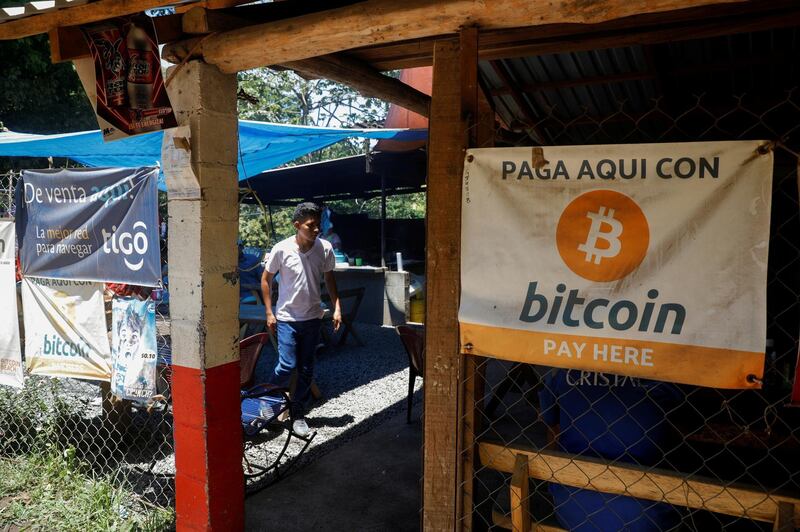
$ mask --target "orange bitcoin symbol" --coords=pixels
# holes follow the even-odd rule
[[[563,211],[559,220],[556,235],[558,251],[568,267],[579,276],[592,281],[607,282],[621,279],[636,269],[645,257],[649,243],[649,228],[647,220],[640,207],[629,196],[610,190],[598,190],[583,194],[574,199]]]

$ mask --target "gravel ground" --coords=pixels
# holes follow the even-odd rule
[[[394,328],[357,324],[357,330],[365,345],[361,347],[356,345],[351,338],[345,346],[324,348],[318,355],[315,368],[315,380],[323,395],[307,414],[307,423],[316,434],[310,446],[297,463],[295,470],[370,430],[395,414],[404,410],[408,383],[408,359],[401,342]],[[258,451],[247,453],[262,464],[265,455],[272,457],[283,445],[283,437],[271,438],[267,436],[265,441],[259,444]],[[265,381],[275,363],[276,353],[269,347],[263,351],[256,370],[256,381]],[[419,408],[416,404],[419,400],[422,380],[417,378],[414,415],[419,415]],[[293,443],[286,455],[293,456],[299,449]],[[268,482],[273,478],[269,477],[264,480]],[[257,488],[265,482],[259,482]]]
[[[324,396],[312,406],[307,415],[307,423],[316,434],[306,451],[288,472],[296,471],[316,459],[368,431],[404,409],[408,383],[408,359],[401,342],[393,327],[357,324],[358,333],[365,345],[357,346],[351,337],[345,346],[323,348],[318,354],[315,369],[315,381]],[[263,465],[272,463],[284,444],[287,432],[264,431],[253,444],[248,444],[246,454],[250,462]],[[156,478],[144,479],[149,483],[174,476],[174,456],[171,452],[171,441],[157,450],[158,459],[152,464],[139,464],[151,469]],[[262,353],[255,371],[255,382],[265,382],[272,370],[277,356],[271,346],[267,346]],[[293,438],[284,458],[296,457],[302,448],[302,443]],[[419,416],[420,412],[418,404],[421,394],[422,379],[417,379],[416,387],[414,415]],[[250,487],[256,489],[274,480],[273,474],[251,483]]]

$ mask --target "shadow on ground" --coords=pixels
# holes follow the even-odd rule
[[[246,502],[246,531],[284,530],[301,531],[341,531],[346,530],[419,531],[422,425],[417,415],[411,424],[407,424],[404,411],[366,433],[341,445],[341,439],[336,448],[277,483],[249,497]],[[348,433],[343,433],[338,438],[348,439]],[[349,432],[361,433],[354,426]],[[399,410],[396,404],[390,410]]]

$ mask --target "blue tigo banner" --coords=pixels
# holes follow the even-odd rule
[[[32,277],[123,283],[157,287],[160,280],[160,249],[158,235],[158,204],[157,189],[158,167],[135,168],[23,170],[16,192],[16,219],[20,258],[23,274]]]

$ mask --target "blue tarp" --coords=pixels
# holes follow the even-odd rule
[[[427,139],[427,130],[387,129],[344,129],[286,125],[239,120],[239,137],[240,155],[238,168],[240,181],[350,137],[407,141],[418,141]],[[52,135],[39,135],[10,132],[0,132],[0,156],[31,157],[66,157],[89,167],[137,167],[159,165],[163,132],[158,131],[105,143],[102,139],[100,130],[93,131]]]

